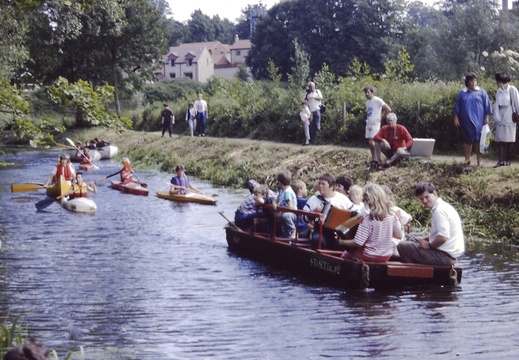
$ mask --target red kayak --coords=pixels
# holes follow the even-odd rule
[[[132,182],[126,182],[124,183],[120,181],[111,181],[111,183],[110,187],[113,189],[121,191],[127,193],[136,195],[140,195],[147,196],[149,192],[147,188],[142,186],[138,183]],[[146,184],[141,184],[144,185]]]
[[[89,170],[94,169],[94,164],[88,163],[82,163],[79,165],[79,169],[88,171]]]

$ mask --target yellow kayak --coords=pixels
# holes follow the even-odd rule
[[[59,181],[54,185],[51,187],[47,188],[46,193],[48,197],[55,198],[68,194],[68,193],[70,189],[70,184],[66,181],[64,177],[60,177]]]
[[[171,201],[184,202],[191,202],[210,205],[216,205],[216,200],[212,197],[208,195],[193,192],[189,192],[186,194],[171,194],[167,191],[159,191],[155,193],[159,198],[166,199]]]

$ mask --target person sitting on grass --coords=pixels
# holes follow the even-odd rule
[[[374,152],[374,161],[376,165],[376,170],[381,170],[394,165],[399,162],[403,158],[409,156],[408,150],[410,149],[413,143],[412,137],[408,131],[403,125],[397,124],[397,117],[395,113],[391,112],[386,116],[387,125],[382,126],[373,139],[375,143]],[[382,153],[389,159],[385,165],[381,163],[381,153]]]

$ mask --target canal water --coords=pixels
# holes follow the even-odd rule
[[[1,159],[14,165],[0,169],[0,315],[21,316],[20,322],[29,326],[30,333],[63,356],[75,346],[83,346],[85,359],[314,359],[322,358],[339,359],[381,358],[464,359],[514,358],[519,355],[519,268],[517,255],[504,246],[466,254],[459,263],[464,269],[462,283],[454,288],[437,287],[379,291],[371,290],[342,290],[297,277],[290,273],[250,260],[238,257],[228,251],[223,228],[226,222],[219,211],[231,218],[247,192],[213,187],[208,182],[191,179],[198,188],[208,194],[217,194],[218,205],[180,204],[157,198],[154,191],[166,190],[171,175],[158,172],[137,172],[140,179],[148,184],[151,196],[146,197],[124,194],[109,188],[109,179],[98,184],[99,194],[91,196],[99,207],[96,215],[69,213],[56,203],[39,213],[33,205],[44,197],[44,192],[11,193],[9,185],[15,183],[43,182],[56,162],[59,152],[15,151],[7,149]],[[121,165],[110,161],[100,161],[102,169],[85,173],[86,181],[92,181],[117,171]]]

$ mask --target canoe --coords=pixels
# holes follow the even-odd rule
[[[60,177],[59,181],[54,185],[52,187],[48,187],[46,191],[46,194],[48,197],[55,198],[62,196],[68,193],[70,189],[70,184],[62,177]]]
[[[225,226],[226,236],[229,250],[238,255],[258,260],[284,268],[298,275],[315,279],[319,282],[343,288],[399,288],[412,286],[435,285],[453,286],[461,282],[462,268],[455,266],[436,266],[419,264],[403,263],[398,261],[378,262],[366,262],[359,260],[346,260],[340,258],[342,250],[311,249],[308,239],[289,239],[277,237],[275,232],[276,224],[274,219],[273,232],[262,233],[252,229],[240,229],[232,221]],[[318,217],[314,214],[298,210],[292,210],[297,214]]]
[[[77,150],[68,150],[65,152],[69,155],[72,162],[81,162],[85,159],[81,156],[76,156]],[[91,156],[91,161],[94,162],[101,160],[102,156],[100,152],[97,150],[90,150],[89,148],[89,153]]]
[[[147,196],[149,192],[147,188],[141,186],[140,184],[132,182],[123,183],[120,181],[111,181],[111,183],[110,187],[113,189],[121,191],[127,193],[137,195]]]
[[[216,200],[212,197],[208,195],[193,192],[189,192],[186,194],[171,194],[167,191],[159,191],[155,193],[159,198],[166,199],[171,201],[182,202],[190,202],[211,205],[216,205]]]
[[[60,202],[61,206],[65,209],[73,212],[88,213],[95,213],[97,209],[97,206],[95,202],[89,198],[82,197],[69,200],[67,197],[62,197]]]
[[[114,145],[108,145],[106,146],[101,148],[97,148],[97,152],[98,150],[101,154],[101,159],[110,159],[114,157],[118,154],[118,147]]]

